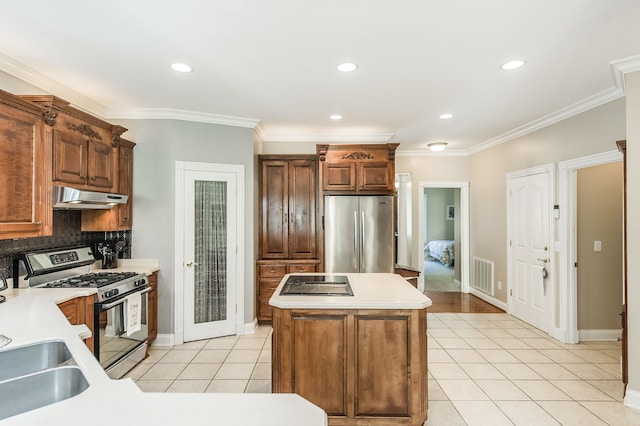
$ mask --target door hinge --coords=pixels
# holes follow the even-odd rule
[[[511,288],[509,291],[509,295],[512,296],[513,295],[512,290]]]
[[[577,268],[578,267],[578,263],[576,262],[574,262],[574,267]]]

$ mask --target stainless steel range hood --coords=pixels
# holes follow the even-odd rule
[[[119,204],[125,204],[128,199],[127,195],[81,190],[73,188],[58,186],[54,186],[53,191],[53,209],[72,209],[76,210],[91,209],[110,209]]]

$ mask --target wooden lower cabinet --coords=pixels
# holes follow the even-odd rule
[[[375,310],[287,309],[273,308],[272,377],[272,393],[297,393],[325,410],[329,417],[329,425],[422,425],[427,419],[427,356],[426,309],[398,310]]]
[[[158,332],[157,326],[158,308],[158,273],[155,272],[147,276],[148,283],[152,290],[148,294],[147,304],[148,314],[148,347],[156,340]]]
[[[59,309],[63,312],[70,324],[75,325],[85,324],[88,327],[92,334],[89,338],[85,339],[85,343],[92,352],[94,351],[94,296],[86,296],[84,297],[79,297],[62,302],[58,304]]]
[[[282,279],[286,274],[290,274],[312,272],[316,272],[319,261],[315,260],[281,260],[277,261],[265,260],[258,260],[257,263],[257,300],[256,311],[258,322],[267,322],[271,321],[272,315],[272,308],[269,304],[269,300]]]

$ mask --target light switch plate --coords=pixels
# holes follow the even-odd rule
[[[594,241],[594,252],[601,252],[602,250],[602,241]]]

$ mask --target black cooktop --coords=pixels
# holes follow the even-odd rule
[[[65,288],[88,287],[94,287],[98,288],[104,286],[138,275],[136,272],[99,272],[97,273],[90,273],[48,283],[42,286],[44,287],[53,288]]]
[[[343,275],[290,275],[279,295],[289,295],[344,296],[354,296],[347,276]]]

